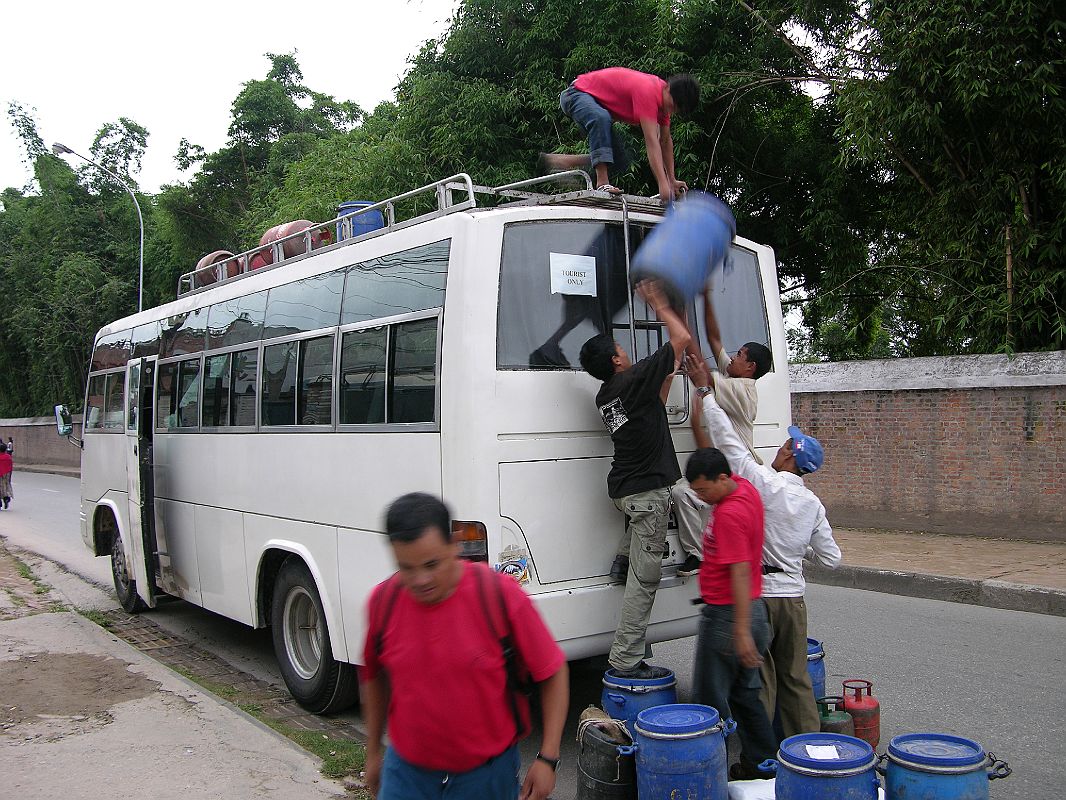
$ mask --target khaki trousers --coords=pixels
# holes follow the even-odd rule
[[[807,666],[807,613],[804,597],[764,597],[773,635],[761,669],[762,685],[761,698],[771,719],[779,712],[784,736],[818,732],[820,728],[820,721]]]
[[[629,556],[629,565],[619,624],[609,656],[609,664],[616,669],[627,670],[635,667],[645,655],[646,630],[662,571],[662,560],[666,552],[666,539],[670,506],[670,487],[635,494],[614,500],[615,505],[627,516],[626,530],[617,554]]]

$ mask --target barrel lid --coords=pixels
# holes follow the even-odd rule
[[[930,733],[913,733],[896,736],[891,739],[888,750],[890,755],[916,764],[945,767],[958,766],[969,766],[982,763],[987,756],[981,745],[964,737],[946,734]]]
[[[647,708],[639,712],[636,719],[636,727],[641,733],[679,735],[699,733],[711,729],[720,723],[719,712],[712,707],[698,704],[670,704]]]
[[[614,688],[647,687],[658,688],[664,688],[676,685],[676,678],[674,672],[664,667],[659,667],[665,674],[658,677],[646,678],[627,678],[617,676],[615,668],[610,668],[604,672],[603,685]]]
[[[874,750],[866,741],[850,736],[826,732],[795,735],[784,740],[780,746],[779,758],[789,764],[806,768],[826,771],[847,770],[866,765],[874,756]]]
[[[808,660],[815,660],[824,656],[824,652],[822,642],[811,638],[807,638],[807,652]]]

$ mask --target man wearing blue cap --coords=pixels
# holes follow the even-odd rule
[[[824,452],[820,442],[794,426],[788,428],[789,439],[780,447],[770,466],[758,464],[713,396],[706,362],[689,357],[685,362],[699,398],[694,405],[693,423],[698,447],[708,446],[707,436],[726,457],[734,472],[754,484],[764,504],[763,588],[762,594],[773,630],[769,651],[762,663],[763,700],[771,717],[778,712],[785,737],[819,731],[820,723],[806,662],[807,616],[804,595],[803,559],[812,558],[831,568],[838,565],[842,556],[826,517],[824,506],[813,492],[804,485],[803,476],[815,472],[823,464]],[[699,419],[700,397],[707,433],[703,429]]]

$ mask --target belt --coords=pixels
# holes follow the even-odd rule
[[[763,576],[764,575],[786,572],[784,569],[776,566],[766,564],[762,564],[761,568]]]

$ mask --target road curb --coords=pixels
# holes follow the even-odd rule
[[[36,473],[53,474],[67,477],[80,478],[80,468],[56,465],[38,464],[21,464],[16,462],[14,466],[14,471],[19,472]]]
[[[805,576],[809,582],[827,585],[996,608],[1066,617],[1066,591],[998,580],[984,580],[845,565],[831,569],[808,563],[805,567]]]

